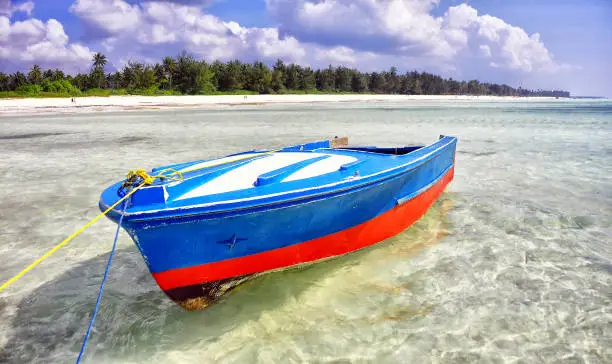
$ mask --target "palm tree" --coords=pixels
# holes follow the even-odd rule
[[[173,57],[169,56],[168,56],[163,59],[162,64],[163,69],[169,82],[169,89],[172,90],[172,87],[173,75],[175,72],[176,66],[176,62]]]
[[[42,80],[42,74],[41,69],[39,65],[35,64],[32,68],[30,72],[28,74],[28,82],[32,84],[39,84]]]
[[[9,88],[10,90],[14,90],[23,85],[27,83],[27,79],[25,75],[21,72],[17,72],[9,76]]]
[[[90,76],[90,84],[98,88],[102,88],[103,84],[105,83],[106,79],[104,68],[107,62],[106,56],[98,52],[93,56],[92,61],[93,62],[91,71]]]
[[[1,72],[0,73],[0,91],[9,91],[9,76]]]
[[[65,79],[65,75],[64,72],[58,69],[55,69],[53,72],[52,80],[56,81]]]
[[[93,63],[92,67],[96,69],[98,68],[102,68],[102,70],[107,63],[107,59],[106,56],[98,52],[98,53],[95,54],[92,59]]]

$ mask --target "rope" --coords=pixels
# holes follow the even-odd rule
[[[100,304],[104,288],[106,283],[117,244],[122,222],[127,208],[130,196],[141,188],[146,185],[151,185],[157,179],[173,181],[179,181],[183,179],[183,173],[191,172],[203,169],[251,158],[262,155],[271,154],[280,150],[274,150],[272,151],[257,153],[254,157],[252,154],[236,159],[220,162],[189,170],[178,171],[170,168],[163,170],[159,174],[151,176],[144,169],[140,169],[129,171],[125,180],[122,184],[118,192],[121,197],[113,204],[86,224],[17,274],[0,286],[0,293],[9,286],[68,243],[116,207],[123,202],[123,208],[119,219],[115,236],[97,298],[90,322],[79,353],[76,363],[79,364],[83,357]],[[166,172],[172,172],[167,175]]]
[[[16,281],[50,256],[96,222],[124,201],[128,199],[131,195],[144,186],[152,184],[157,179],[165,179],[173,181],[183,180],[183,176],[181,172],[169,168],[156,175],[150,176],[142,169],[133,170],[128,173],[125,181],[123,182],[121,190],[121,198],[74,233],[58,244],[53,248],[24,269],[16,275],[0,286],[0,292]],[[167,172],[173,172],[170,174],[164,174]]]
[[[85,351],[86,346],[89,339],[92,328],[99,309],[103,291],[109,272],[114,254],[116,250],[117,244],[122,222],[124,215],[126,209],[129,201],[127,199],[124,204],[122,212],[118,222],[117,228],[112,248],[109,255],[108,260],[104,274],[99,290],[96,302],[90,322],[80,351],[76,363],[78,364],[81,360]]]
[[[86,229],[92,225],[97,221],[104,216],[122,202],[131,196],[135,192],[146,184],[143,183],[131,190],[124,196],[115,203],[109,207],[103,212],[98,215],[74,233],[53,248],[35,261],[16,275],[3,284],[0,288],[0,292],[16,281],[50,256],[77,236],[79,235]]]
[[[122,187],[125,188],[133,187],[141,183],[148,185],[150,185],[157,179],[172,181],[179,181],[183,179],[183,173],[175,170],[171,168],[163,169],[159,174],[151,176],[143,169],[132,170],[128,172],[126,179],[122,184]],[[166,174],[166,172],[173,172],[170,174]]]
[[[253,158],[253,154],[244,157],[228,161],[221,162],[199,168],[189,170],[179,171],[169,168],[162,171],[159,174],[151,176],[144,169],[140,169],[129,171],[126,178],[118,192],[121,197],[113,204],[82,227],[54,247],[6,282],[0,286],[0,292],[9,286],[68,243],[120,204],[124,203],[122,211],[119,219],[113,244],[99,290],[96,302],[90,322],[78,357],[76,363],[80,363],[85,351],[86,346],[90,336],[93,325],[99,309],[103,291],[110,269],[113,257],[115,252],[123,218],[131,195],[146,185],[151,185],[157,179],[173,181],[179,181],[183,179],[183,173],[195,171],[241,160]],[[270,154],[279,151],[275,150],[256,154],[261,155]],[[166,172],[172,172],[167,175]]]
[[[121,198],[78,230],[35,261],[9,280],[0,286],[0,292],[16,281],[50,256],[96,222],[138,190],[145,185],[150,185],[157,179],[173,181],[179,181],[183,179],[183,173],[195,171],[225,164],[254,157],[253,155],[249,155],[242,158],[218,163],[191,170],[179,171],[169,168],[162,171],[159,174],[151,176],[144,169],[140,169],[129,171],[125,180],[122,184],[120,192]],[[279,150],[264,152],[257,155],[271,154]],[[169,174],[165,173],[172,172]]]
[[[189,172],[200,170],[247,159],[262,155],[271,154],[280,151],[281,149],[258,153],[255,156],[251,154],[238,159],[228,160],[189,170],[178,171],[171,168],[165,169],[158,174],[151,176],[143,169],[130,170],[119,192],[122,197],[112,205],[78,230],[53,248],[24,269],[16,275],[0,286],[0,292],[16,281],[50,256],[96,222],[142,187],[151,184],[157,179],[172,181],[179,181],[183,179],[183,174]],[[165,173],[172,172],[169,174]]]

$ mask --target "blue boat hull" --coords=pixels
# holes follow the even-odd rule
[[[449,143],[419,164],[364,185],[270,205],[258,206],[240,210],[198,213],[178,213],[173,216],[127,216],[123,225],[135,242],[153,276],[168,296],[187,309],[199,309],[208,305],[224,293],[253,275],[277,269],[282,269],[348,253],[379,242],[400,232],[420,218],[434,202],[453,177],[455,156],[455,141]]]

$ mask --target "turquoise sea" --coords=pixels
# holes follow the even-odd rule
[[[612,363],[612,100],[560,100],[556,101],[429,101],[270,105],[54,115],[0,116],[0,283],[8,279],[96,215],[99,193],[130,170],[223,155],[255,148],[271,148],[347,134],[351,144],[390,146],[431,143],[441,134],[459,137],[454,181],[425,217],[400,235],[362,251],[301,269],[269,274],[248,282],[206,311],[186,312],[161,293],[128,235],[122,234],[84,362],[98,363]],[[0,363],[74,363],[81,346],[116,227],[105,218],[0,294]]]

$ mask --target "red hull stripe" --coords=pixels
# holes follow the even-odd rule
[[[406,229],[424,215],[454,176],[454,166],[438,182],[416,197],[368,221],[348,229],[332,234],[305,242],[265,252],[229,260],[170,270],[152,274],[162,290],[169,290],[175,288],[282,268],[344,254],[372,245],[395,235]]]

